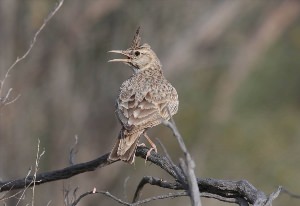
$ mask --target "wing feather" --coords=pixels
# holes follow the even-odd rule
[[[123,87],[119,97],[117,101],[117,116],[124,127],[128,128],[130,127],[133,129],[130,132],[148,128],[148,127],[152,127],[161,123],[162,119],[169,119],[168,107],[172,116],[177,112],[178,106],[178,96],[175,88],[171,86],[168,82],[162,82],[162,90],[155,88],[150,88],[152,89],[147,91],[143,90],[139,91],[139,87],[135,90],[126,90],[126,87]],[[153,85],[157,86],[156,84]]]

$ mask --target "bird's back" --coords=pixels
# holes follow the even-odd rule
[[[160,124],[162,119],[169,119],[169,115],[167,109],[168,107],[172,116],[177,112],[178,106],[178,96],[176,90],[165,78],[161,72],[157,74],[146,72],[142,72],[134,75],[123,83],[120,89],[120,93],[117,102],[116,106],[117,111],[117,115],[122,123],[126,126],[142,129],[155,126],[155,125]]]

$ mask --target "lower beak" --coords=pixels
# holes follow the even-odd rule
[[[124,51],[120,50],[110,50],[112,51],[107,51],[111,53],[116,53],[121,54],[127,57],[126,59],[114,59],[107,61],[110,62],[122,62],[129,63],[130,61],[129,57]]]

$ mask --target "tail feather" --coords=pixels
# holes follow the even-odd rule
[[[133,134],[123,135],[123,131],[122,129],[117,140],[108,158],[108,159],[113,161],[121,159],[119,160],[121,160],[131,164],[134,162],[136,149],[137,149],[137,145],[139,140],[139,138],[143,132],[144,131],[140,131]]]

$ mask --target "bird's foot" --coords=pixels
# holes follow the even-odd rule
[[[156,154],[157,152],[157,147],[156,146],[149,137],[145,132],[144,135],[148,141],[150,143],[151,147],[148,151],[146,155],[145,162],[145,164],[148,158],[151,154],[151,151],[154,150]]]
[[[145,164],[148,158],[151,154],[151,150],[152,152],[154,150],[156,154],[157,152],[157,150],[156,145],[155,147],[151,147],[148,151],[146,155],[145,162]]]

